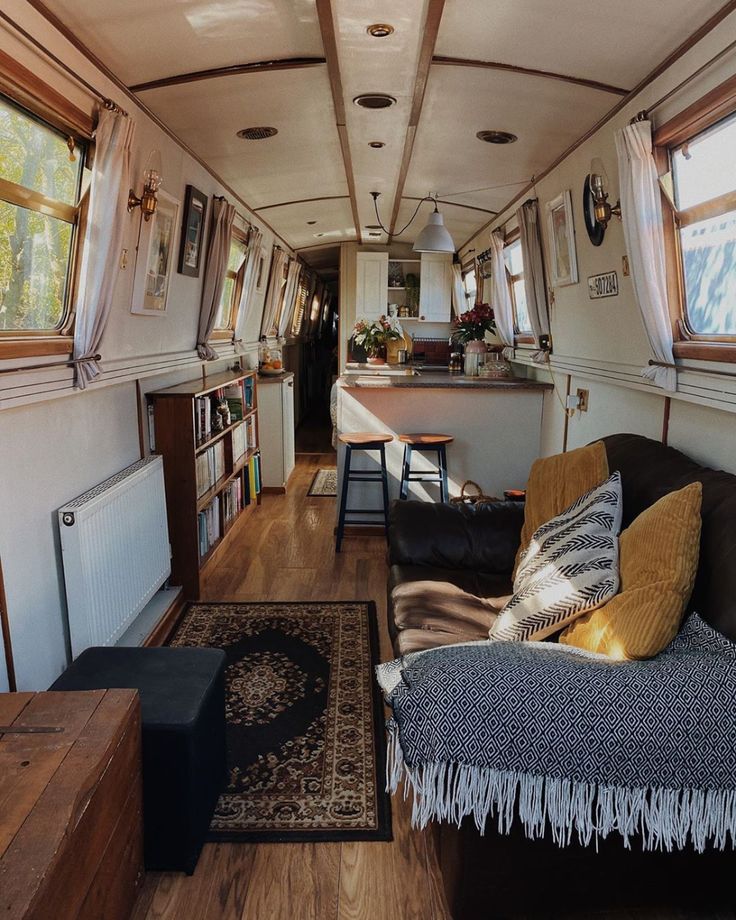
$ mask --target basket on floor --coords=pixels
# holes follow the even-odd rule
[[[450,499],[451,503],[456,504],[471,504],[497,502],[501,500],[497,497],[485,494],[479,485],[471,480],[467,480],[462,485],[460,495]]]

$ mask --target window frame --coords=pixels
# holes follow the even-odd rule
[[[520,280],[524,280],[525,270],[520,274],[512,275],[504,259],[506,278],[512,305],[512,309],[514,333],[514,343],[520,345],[535,345],[535,340],[532,331],[521,330],[518,324],[516,303],[514,287],[514,282]],[[504,252],[509,247],[520,241],[520,229],[517,227],[504,236]],[[523,265],[523,253],[522,255],[522,267]]]
[[[236,327],[240,302],[242,294],[248,250],[250,231],[246,231],[233,224],[231,231],[229,252],[234,240],[240,242],[244,248],[244,260],[237,272],[233,272],[226,268],[225,281],[231,276],[234,280],[230,306],[230,325],[222,327],[214,327],[208,341],[226,341],[231,340]]]
[[[477,301],[477,281],[475,271],[475,259],[473,258],[464,263],[461,263],[461,275],[466,312],[472,309],[475,305]],[[476,290],[472,293],[468,291],[466,283],[466,278],[471,275],[476,281]],[[471,297],[473,302],[471,304]]]
[[[665,250],[666,276],[669,312],[673,331],[673,352],[676,358],[736,363],[736,335],[708,335],[695,333],[687,326],[684,268],[679,237],[680,217],[668,195],[662,189],[661,194]],[[653,136],[653,153],[660,180],[672,172],[672,156],[675,150],[723,120],[736,114],[736,75],[725,81],[655,130]]]
[[[0,92],[9,102],[50,130],[71,136],[78,145],[83,169],[91,163],[94,147],[92,139],[94,124],[92,116],[79,109],[25,67],[0,50]],[[70,356],[73,351],[74,301],[78,287],[81,249],[85,234],[88,197],[80,174],[80,191],[76,206],[64,206],[64,210],[71,207],[75,215],[67,276],[63,321],[56,330],[0,330],[0,360],[53,356]],[[38,204],[47,205],[43,195],[33,193]],[[5,180],[6,192],[15,184]],[[24,202],[14,201],[9,203],[25,205],[26,197]]]

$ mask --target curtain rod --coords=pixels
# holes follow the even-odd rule
[[[697,373],[709,375],[727,377],[732,379],[736,378],[736,372],[704,368],[686,367],[681,365],[649,359],[648,364],[650,366],[661,367],[675,369],[676,371],[685,372]]]
[[[673,88],[666,93],[655,102],[639,113],[633,120],[641,120],[640,116],[643,114],[647,116],[666,102],[674,95],[735,48],[736,48],[736,40],[734,40],[702,65],[702,66],[689,75]]]
[[[25,39],[50,59],[59,67],[86,89],[96,98],[102,102],[105,108],[127,117],[129,113],[122,108],[76,72],[56,55],[40,42],[5,12],[0,9],[0,18],[9,24]]]
[[[0,368],[0,374],[5,374],[39,370],[60,367],[73,367],[78,364],[89,360],[98,361],[102,360],[101,354],[96,354],[90,358],[72,359],[65,361],[60,361],[6,368]]]

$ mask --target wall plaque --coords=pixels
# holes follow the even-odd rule
[[[619,295],[618,280],[616,271],[612,271],[588,277],[589,299],[596,299]]]

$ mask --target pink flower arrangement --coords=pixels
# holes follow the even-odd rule
[[[495,324],[493,311],[489,304],[476,304],[472,309],[462,314],[453,321],[453,338],[464,343],[476,340],[483,340],[487,332],[495,332]]]
[[[384,315],[370,323],[362,319],[356,322],[353,331],[353,339],[357,345],[362,346],[368,353],[375,353],[381,346],[385,346],[388,340],[395,340],[403,338],[402,333],[393,322]]]

